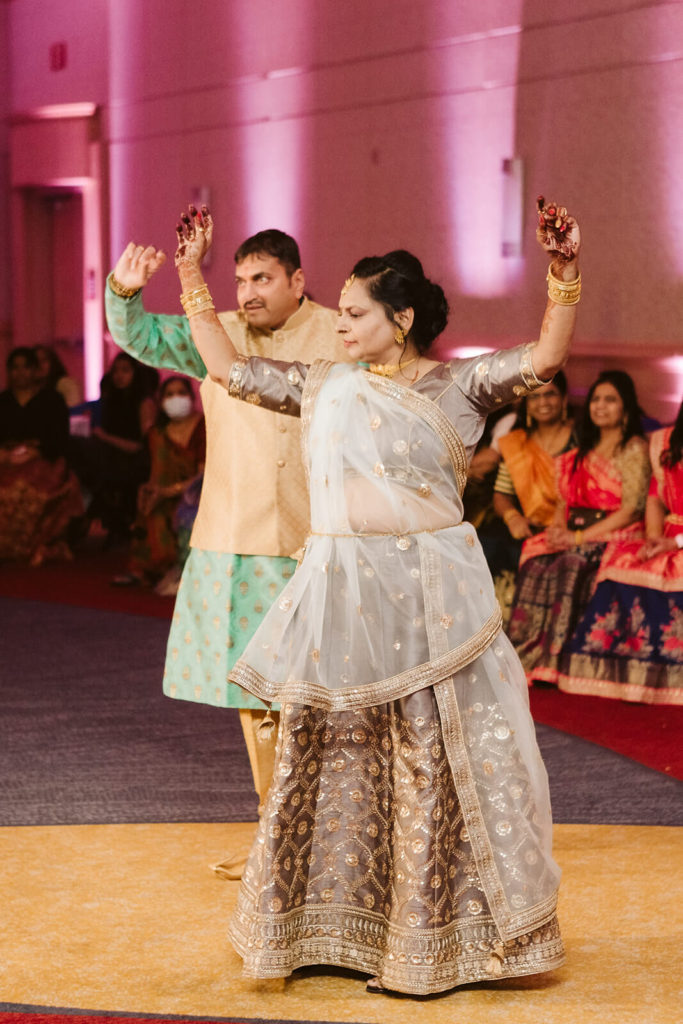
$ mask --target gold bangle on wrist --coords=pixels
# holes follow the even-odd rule
[[[583,531],[579,529],[574,532],[574,538],[575,546],[580,547],[583,543]]]
[[[112,271],[108,278],[109,288],[118,296],[125,299],[131,298],[141,290],[139,287],[131,288],[126,287],[117,280]]]
[[[186,315],[189,318],[200,313],[210,310],[216,310],[207,285],[203,285],[190,291],[181,294],[180,300]]]
[[[547,273],[548,295],[550,299],[558,304],[565,305],[573,305],[579,302],[581,295],[581,273],[574,280],[567,282],[556,277],[549,268]]]

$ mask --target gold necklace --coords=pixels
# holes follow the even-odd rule
[[[386,377],[392,377],[413,363],[418,362],[419,356],[411,359],[403,363],[393,364],[380,364],[371,363],[369,364],[361,363],[359,364],[370,371],[368,372]]]

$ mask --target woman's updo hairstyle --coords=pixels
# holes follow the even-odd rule
[[[414,312],[413,324],[407,336],[414,344],[420,354],[425,353],[439,334],[444,330],[448,319],[449,307],[442,288],[428,279],[425,275],[420,261],[406,250],[395,250],[380,257],[367,257],[360,260],[354,267],[352,272],[355,278],[364,280],[370,297],[383,305],[389,322],[394,322],[395,314],[410,307]]]

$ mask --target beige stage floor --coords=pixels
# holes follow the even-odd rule
[[[226,922],[235,898],[237,883],[222,882],[207,867],[237,846],[247,847],[255,825],[160,824],[0,828],[0,887],[2,907],[0,937],[0,1002],[126,1012],[229,1016],[244,1018],[409,1024],[460,1024],[673,1024],[681,1014],[680,951],[683,945],[681,870],[683,863],[683,830],[655,827],[561,825],[555,829],[556,856],[564,870],[559,914],[568,954],[568,965],[553,974],[460,989],[427,1000],[368,995],[359,977],[310,974],[261,984],[240,979],[240,961],[225,939]]]

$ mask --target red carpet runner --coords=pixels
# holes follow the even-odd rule
[[[646,705],[582,695],[567,694],[556,689],[533,686],[530,691],[531,710],[535,721],[553,727],[610,749],[658,771],[683,780],[683,707]]]

